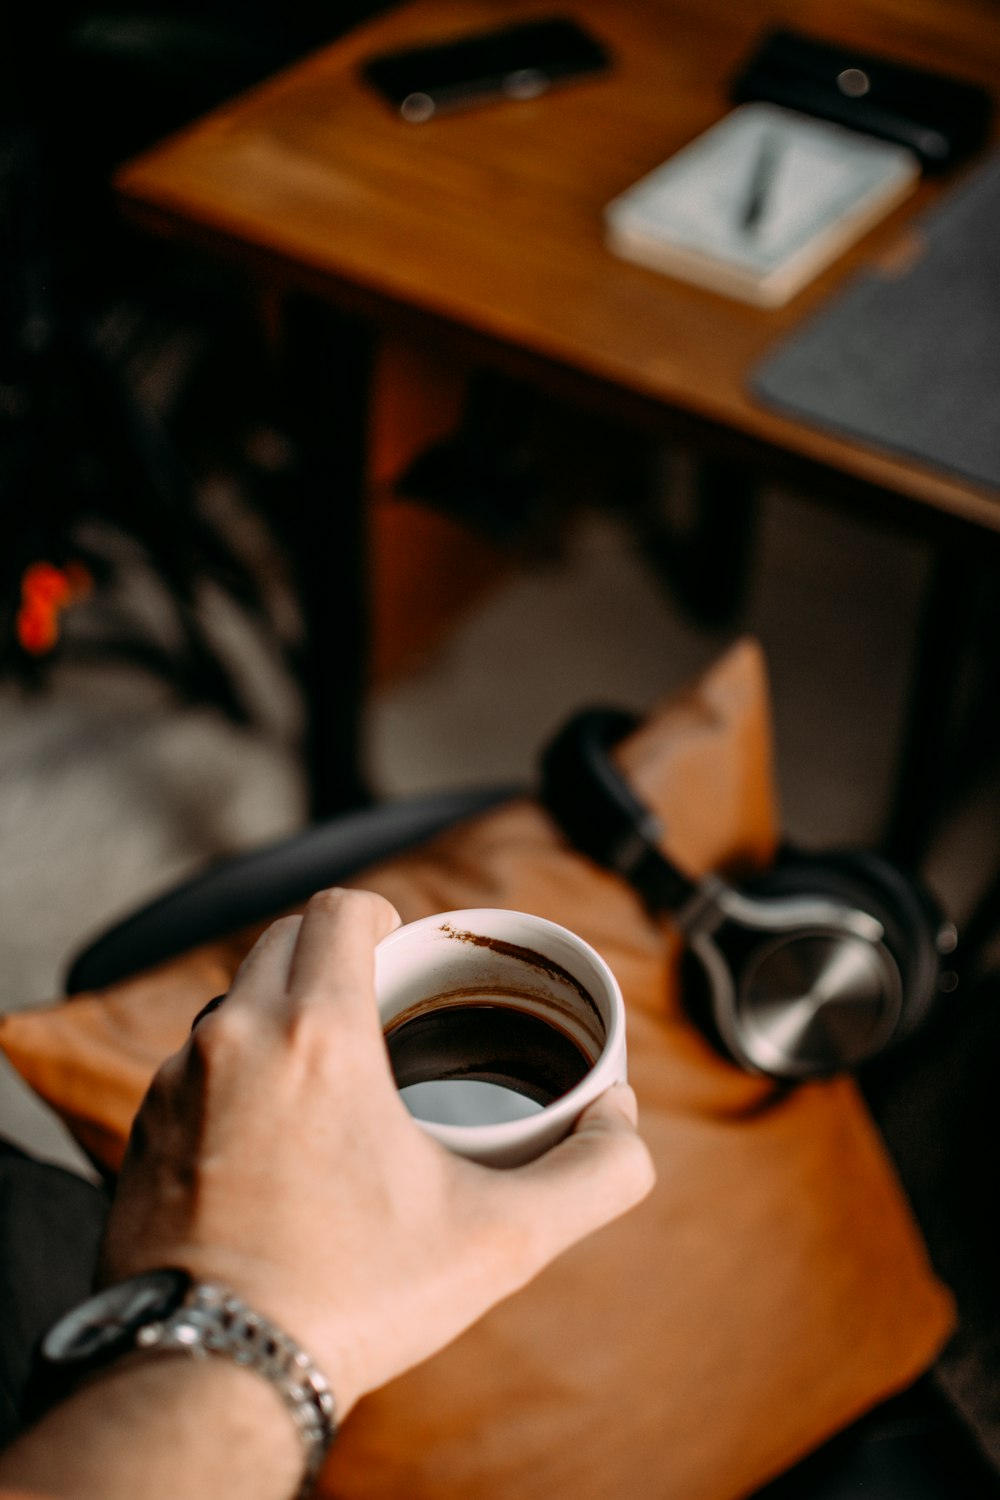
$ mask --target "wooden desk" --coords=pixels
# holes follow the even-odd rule
[[[568,85],[534,101],[502,103],[413,126],[400,121],[359,79],[358,63],[379,50],[552,11],[551,0],[416,0],[370,23],[124,167],[116,185],[129,211],[149,227],[229,256],[281,289],[302,289],[361,317],[382,335],[444,360],[488,362],[632,422],[657,425],[751,461],[910,503],[1000,532],[1000,497],[889,454],[819,432],[755,405],[745,390],[746,373],[765,352],[863,261],[899,253],[909,219],[942,189],[925,182],[916,195],[783,310],[759,311],[621,262],[604,249],[600,213],[605,202],[727,112],[727,83],[765,25],[781,22],[993,86],[1000,77],[1000,20],[994,0],[657,0],[573,0],[570,9],[607,42],[616,62],[609,75]]]

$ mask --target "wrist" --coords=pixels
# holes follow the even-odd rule
[[[194,1282],[221,1285],[231,1290],[304,1346],[325,1376],[336,1399],[336,1421],[340,1425],[368,1389],[358,1368],[355,1344],[354,1306],[341,1306],[329,1295],[321,1300],[311,1285],[304,1287],[285,1265],[229,1248],[180,1241],[166,1246],[158,1262],[143,1254],[138,1266],[171,1263],[186,1267]],[[131,1264],[104,1263],[99,1276],[99,1285],[113,1285],[136,1274],[134,1259]]]
[[[43,1403],[57,1398],[86,1379],[115,1372],[126,1361],[131,1370],[167,1361],[173,1368],[169,1385],[201,1373],[200,1385],[205,1385],[204,1370],[223,1367],[251,1378],[284,1413],[286,1431],[299,1442],[301,1492],[309,1491],[336,1433],[334,1398],[323,1373],[292,1337],[226,1285],[196,1279],[189,1271],[168,1267],[143,1272],[106,1287],[64,1315],[44,1337],[38,1369],[38,1396]]]
[[[230,1462],[235,1444],[240,1446],[246,1470],[263,1466],[272,1476],[283,1496],[295,1494],[305,1469],[302,1444],[277,1391],[256,1372],[227,1359],[192,1359],[180,1350],[150,1354],[139,1349],[95,1373],[81,1385],[79,1394],[91,1396],[95,1403],[118,1402],[127,1388],[133,1405],[155,1406],[159,1423],[199,1447],[210,1448]]]
[[[310,1490],[336,1433],[335,1401],[325,1376],[302,1346],[277,1325],[224,1284],[192,1280],[179,1306],[168,1316],[145,1322],[135,1333],[135,1348],[154,1354],[185,1353],[199,1360],[216,1356],[254,1373],[270,1385],[280,1398],[298,1432],[305,1454],[303,1492]]]
[[[154,1500],[184,1494],[211,1494],[219,1500],[288,1500],[300,1485],[304,1465],[302,1444],[277,1392],[255,1372],[223,1359],[194,1360],[179,1353],[152,1356],[137,1350],[91,1373],[0,1459],[1,1478],[35,1494],[61,1500],[124,1500],[140,1494]]]

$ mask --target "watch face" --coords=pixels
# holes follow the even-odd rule
[[[67,1313],[46,1335],[42,1345],[43,1358],[55,1364],[97,1363],[133,1345],[135,1333],[140,1327],[167,1317],[179,1306],[191,1283],[189,1273],[180,1270],[166,1269],[142,1274],[105,1289]]]

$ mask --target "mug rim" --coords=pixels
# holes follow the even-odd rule
[[[608,1018],[602,1017],[605,1027],[605,1040],[600,1052],[592,1065],[572,1088],[533,1114],[520,1119],[480,1125],[454,1125],[415,1118],[420,1126],[446,1147],[472,1147],[489,1141],[497,1146],[512,1145],[542,1128],[576,1116],[617,1080],[610,1075],[604,1087],[594,1092],[594,1076],[612,1072],[615,1061],[624,1043],[624,1002],[618,981],[606,960],[588,941],[572,930],[547,918],[515,908],[477,907],[439,912],[402,924],[376,945],[376,955],[416,929],[442,925],[453,919],[459,920],[471,930],[476,931],[475,918],[510,917],[524,919],[534,927],[560,938],[587,957],[603,981],[610,1000]],[[491,936],[487,929],[481,935]]]

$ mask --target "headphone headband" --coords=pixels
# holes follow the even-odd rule
[[[610,750],[639,724],[637,717],[615,708],[592,708],[573,716],[542,754],[540,798],[571,844],[601,865],[623,876],[639,893],[652,911],[676,910],[697,894],[698,886],[662,853],[663,826],[661,820],[635,796],[625,779],[609,761]]]

